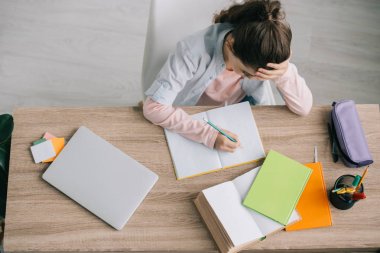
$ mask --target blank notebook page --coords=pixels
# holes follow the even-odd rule
[[[234,153],[218,151],[222,166],[223,167],[228,167],[234,165],[258,160],[265,157],[265,153],[262,144],[259,134],[252,112],[250,104],[247,102],[232,105],[222,108],[214,109],[207,112],[209,120],[219,127],[227,130],[236,134],[241,142],[241,147],[237,148]]]
[[[181,179],[193,175],[199,174],[205,171],[210,170],[222,168],[217,151],[209,148],[199,143],[197,143],[187,139],[176,133],[171,132],[165,129],[165,133],[174,165],[176,173],[177,178]],[[193,119],[202,120],[208,117],[204,111],[203,113],[199,113],[192,116]]]

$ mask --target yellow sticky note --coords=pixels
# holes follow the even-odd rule
[[[55,157],[42,161],[45,162],[50,162],[54,161],[54,160],[59,154],[63,148],[65,144],[65,139],[63,138],[59,138],[53,137],[55,138],[49,139],[52,141],[56,155]]]

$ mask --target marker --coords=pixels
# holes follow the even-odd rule
[[[343,189],[344,189],[344,187],[340,187],[342,188],[339,188],[332,190],[333,193],[337,192]]]
[[[337,194],[340,194],[338,195],[348,193],[353,194],[355,192],[355,188],[351,187],[343,187],[345,188],[341,188],[338,192],[337,190]]]
[[[361,176],[357,175],[356,175],[352,184],[352,187],[355,187],[355,191],[356,189],[356,188],[358,185],[361,179]]]
[[[346,192],[346,188],[344,188],[340,189],[338,192],[337,190],[337,194],[341,195],[339,194],[345,194]]]
[[[233,142],[237,142],[237,140],[236,140],[232,137],[230,136],[222,130],[220,129],[215,125],[211,122],[207,120],[204,117],[203,119],[204,121],[215,129],[220,133],[226,137]]]
[[[365,199],[366,197],[367,196],[363,193],[359,193],[355,192],[352,197],[352,200],[356,200]]]

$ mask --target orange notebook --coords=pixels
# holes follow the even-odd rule
[[[290,231],[322,227],[331,226],[332,222],[328,199],[323,175],[322,165],[320,162],[305,164],[306,166],[313,170],[313,171],[296,207],[296,209],[302,218],[302,220],[286,227],[286,231]]]

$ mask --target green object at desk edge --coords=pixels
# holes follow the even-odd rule
[[[0,117],[0,217],[5,218],[6,199],[7,193],[7,186],[9,166],[10,153],[11,141],[11,137],[13,130],[14,126],[13,117],[8,114],[2,114]]]

